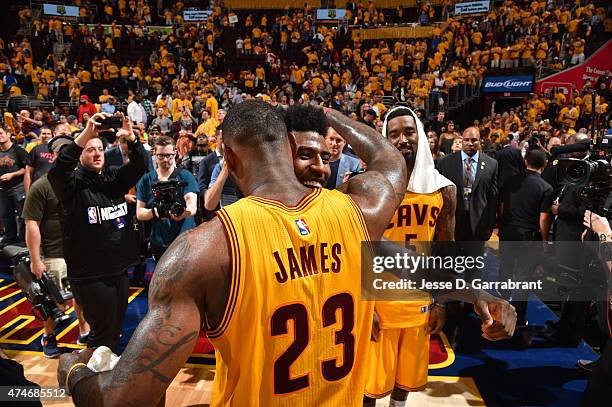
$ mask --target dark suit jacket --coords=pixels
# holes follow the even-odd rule
[[[508,146],[498,150],[495,154],[495,159],[498,163],[498,167],[499,171],[498,176],[498,187],[500,191],[502,191],[507,181],[515,176],[525,173],[525,167],[523,158],[520,149]]]
[[[208,188],[215,167],[219,162],[219,158],[217,155],[216,150],[208,154],[200,163],[197,179],[200,191],[200,198],[202,206],[203,219],[208,220],[212,219],[216,210],[220,209],[220,205],[217,206],[214,211],[206,211],[203,205],[205,192]],[[239,198],[243,197],[236,184],[234,177],[230,175],[224,185],[223,190],[223,194],[234,194]]]
[[[215,210],[215,211],[208,211],[204,208],[204,195],[209,185],[214,167],[219,163],[219,159],[217,155],[216,151],[211,151],[200,163],[197,180],[200,192],[200,204],[199,206],[202,211],[202,219],[207,221],[213,218],[214,212],[219,209],[219,204]]]
[[[473,184],[469,217],[469,225],[474,239],[478,241],[485,241],[489,239],[495,226],[497,207],[498,192],[497,181],[498,165],[497,161],[480,152],[475,180]],[[466,216],[463,199],[464,186],[463,175],[463,163],[461,157],[461,152],[456,152],[435,161],[439,172],[453,182],[457,187],[456,225],[465,224]],[[462,230],[458,227],[455,233],[458,240],[462,240]]]

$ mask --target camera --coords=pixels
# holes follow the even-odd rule
[[[60,326],[70,321],[71,317],[67,315],[59,308],[57,304],[63,304],[74,297],[69,290],[60,290],[50,278],[44,273],[41,279],[37,279],[30,271],[30,262],[28,248],[10,245],[3,248],[4,254],[13,262],[13,275],[17,284],[21,289],[28,300],[32,305],[32,314],[38,319],[43,321],[52,318],[56,326]],[[68,287],[67,281],[65,286]]]
[[[588,209],[605,217],[608,211],[605,207],[605,202],[612,189],[612,135],[606,133],[605,135],[603,129],[598,136],[592,141],[589,150],[589,154],[587,158],[583,160],[573,158],[559,159],[557,163],[558,169],[557,177],[559,182],[563,185],[570,185],[583,187],[581,195],[585,201]]]
[[[181,188],[187,185],[185,182],[176,180],[169,180],[165,181],[159,181],[152,185],[152,193],[154,201],[153,206],[157,211],[159,218],[170,218],[170,215],[179,216],[185,211],[185,206],[182,202],[182,195],[179,193]]]
[[[121,117],[119,116],[110,116],[112,117],[105,118],[100,121],[99,131],[100,130],[105,130],[113,128],[113,129],[117,130],[123,127],[123,121]]]

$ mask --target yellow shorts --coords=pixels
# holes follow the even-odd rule
[[[383,398],[393,391],[394,386],[407,391],[419,391],[426,386],[428,373],[430,337],[426,332],[427,324],[415,327],[381,330],[378,342],[372,342],[369,351],[369,366],[370,372],[366,386],[365,395],[371,398]]]

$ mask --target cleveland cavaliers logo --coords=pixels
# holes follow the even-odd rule
[[[304,236],[308,235],[310,234],[310,230],[308,226],[303,218],[302,218],[295,220],[295,222],[301,235]]]

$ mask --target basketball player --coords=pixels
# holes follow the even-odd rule
[[[286,137],[275,112],[255,101],[244,102],[230,112],[225,126],[227,161],[246,195],[255,195],[225,209],[212,222],[178,238],[162,259],[155,276],[150,295],[150,311],[133,336],[120,362],[113,371],[97,375],[77,363],[88,360],[90,354],[64,355],[59,366],[59,382],[73,389],[75,403],[96,405],[118,403],[155,404],[193,348],[201,321],[205,320],[213,337],[215,326],[224,330],[213,340],[217,350],[218,367],[212,405],[361,405],[365,382],[363,360],[366,356],[363,341],[369,341],[373,308],[365,309],[367,322],[361,317],[363,303],[355,301],[351,304],[343,293],[355,293],[353,281],[335,278],[333,300],[326,300],[329,289],[325,276],[356,278],[346,247],[366,237],[355,224],[343,199],[332,191],[309,191],[294,178],[289,145],[296,152],[292,136]],[[397,191],[405,191],[407,177],[401,157],[394,148],[364,126],[332,111],[327,113],[327,119],[369,164],[369,172],[353,178],[342,187],[361,207],[368,230],[380,237],[399,202]],[[309,246],[304,246],[306,265],[295,259],[295,248],[314,240],[337,229],[341,235],[324,238],[343,246],[335,268],[328,262],[334,258],[333,251],[315,251],[315,263],[309,262]],[[496,320],[508,320],[507,310],[498,307],[491,312]],[[229,208],[241,208],[245,203],[253,212],[241,218]],[[239,233],[241,239],[250,239],[249,244],[236,245],[228,238]],[[226,227],[222,219],[243,223],[240,228]],[[319,203],[335,210],[316,214]],[[318,334],[301,335],[305,328],[318,329]],[[308,194],[301,204],[288,207],[304,194]],[[302,272],[309,266],[319,274]],[[308,283],[314,280],[318,284],[315,291]],[[288,222],[284,220],[288,213],[294,213]],[[332,342],[322,350],[324,341]],[[336,223],[341,216],[342,228]]]
[[[370,373],[366,387],[365,406],[375,406],[376,400],[392,392],[390,406],[404,406],[409,392],[423,389],[427,382],[430,335],[440,332],[445,320],[444,304],[431,304],[431,297],[427,293],[413,291],[411,301],[377,302],[375,308],[376,315],[374,336],[378,339],[372,345],[369,356]],[[437,172],[422,124],[408,107],[398,105],[389,111],[383,124],[383,134],[402,154],[409,170],[410,178],[405,196],[384,235],[389,240],[399,242],[415,242],[426,252],[430,251],[425,242],[431,242],[436,234],[438,241],[453,241],[454,237],[456,196],[455,185]],[[377,323],[380,327],[380,334],[376,333]]]
[[[417,132],[413,117],[408,109],[395,109],[387,116],[386,127],[390,142],[404,153],[408,168],[413,174],[402,204],[391,221],[396,223],[388,229],[383,240],[404,240],[406,232],[418,235],[412,240],[422,242],[431,241],[435,232],[438,241],[454,241],[454,218],[456,199],[454,184],[435,172],[433,161],[424,131]],[[421,387],[426,383],[429,358],[429,335],[440,331],[444,322],[444,306],[434,306],[427,321],[427,313],[422,313],[421,308],[429,309],[430,298],[426,295],[423,300],[399,305],[396,310],[408,313],[405,318],[399,318],[399,322],[406,320],[409,327],[417,322],[417,326],[394,330],[400,335],[393,335],[393,329],[383,331],[382,335],[374,334],[378,341],[370,351],[370,362],[372,370],[369,380],[375,388],[380,381],[388,390],[379,392],[388,394],[393,389],[397,371],[409,377],[407,381],[418,383],[415,387]],[[294,157],[294,167],[297,177],[303,184],[320,188],[324,186],[331,173],[329,166],[329,152],[326,146],[324,136],[327,132],[324,126],[324,117],[321,109],[305,105],[296,105],[286,112],[285,122],[289,131],[295,136],[297,148]],[[466,299],[473,304],[475,296],[483,299],[478,303],[481,308],[494,307],[501,303],[511,307],[506,301],[483,293],[474,293],[471,298],[461,295],[456,291],[451,290],[446,292],[439,291],[435,294],[449,298]],[[405,402],[408,392],[396,387],[393,392],[393,403]],[[404,205],[409,205],[413,214],[407,219],[398,219],[399,214],[407,211]],[[416,213],[438,214],[421,222]],[[398,346],[397,339],[401,336],[404,340],[399,348],[400,358],[397,351]],[[361,139],[349,139],[350,144],[359,144]],[[429,185],[422,187],[424,177],[428,180]],[[408,128],[406,137],[402,135],[402,128]],[[514,324],[516,319],[511,317],[506,323]],[[418,154],[420,146],[426,154]],[[382,308],[387,304],[381,303],[376,305]],[[370,399],[369,404],[375,404],[375,399]],[[415,339],[410,341],[411,334]],[[429,277],[423,273],[423,278]]]
[[[356,406],[361,405],[367,372],[364,365],[370,339],[373,303],[360,300],[360,242],[381,237],[400,201],[397,192],[405,190],[408,177],[403,159],[397,149],[381,137],[369,137],[355,150],[369,165],[369,172],[351,178],[342,192],[307,188],[297,180],[292,163],[295,139],[288,135],[282,118],[270,105],[257,101],[246,101],[231,109],[224,122],[225,161],[246,198],[219,211],[217,218],[199,228],[182,235],[170,246],[158,265],[149,295],[149,312],[136,330],[118,364],[112,371],[96,374],[78,362],[88,355],[64,355],[58,368],[60,384],[69,386],[76,405],[156,405],[162,398],[166,389],[193,349],[201,326],[205,323],[208,334],[216,349],[217,365],[211,406],[331,405]],[[338,112],[328,111],[327,121],[341,134],[366,134],[364,127]]]

